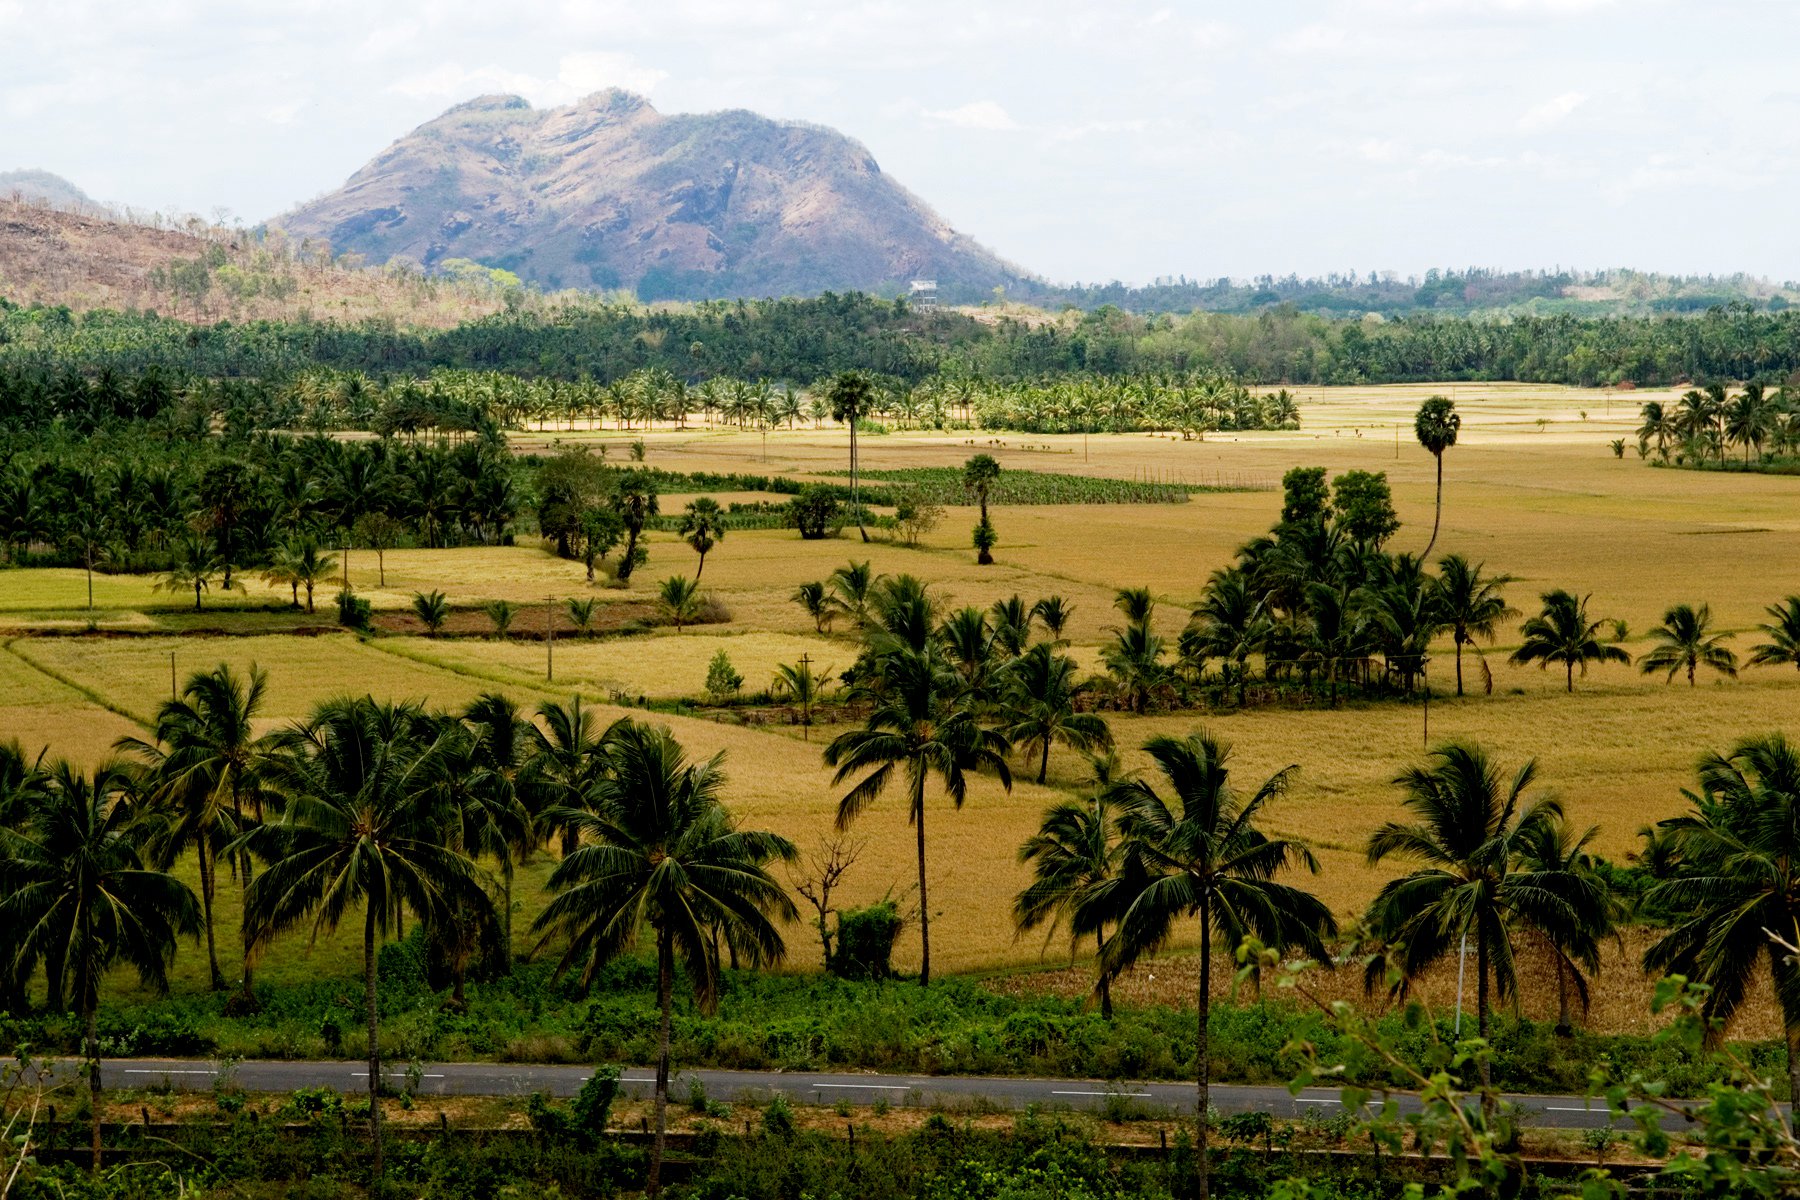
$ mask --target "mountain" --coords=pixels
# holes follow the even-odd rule
[[[567,107],[538,110],[517,96],[486,96],[457,106],[390,145],[339,189],[272,221],[291,236],[324,239],[336,252],[356,251],[375,263],[404,258],[433,269],[459,258],[510,271],[545,288],[630,288],[646,299],[812,294],[825,290],[893,291],[915,277],[937,278],[949,297],[975,297],[1023,278],[1022,272],[955,230],[880,168],[865,147],[828,128],[769,119],[743,110],[704,114],[662,114],[637,95],[608,89]]]
[[[50,172],[36,169],[0,170],[0,197],[21,199],[29,201],[46,201],[59,207],[94,206],[95,202],[81,189],[67,180]]]

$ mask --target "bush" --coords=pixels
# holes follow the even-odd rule
[[[892,900],[884,900],[862,908],[844,910],[837,915],[837,947],[829,967],[834,974],[846,979],[879,980],[892,976],[891,955],[903,923]]]
[[[337,619],[340,626],[360,630],[367,630],[370,625],[372,607],[369,601],[356,595],[349,588],[337,592]]]
[[[744,682],[742,675],[735,669],[726,651],[720,648],[710,662],[705,683],[705,691],[715,703],[725,703],[737,695]]]
[[[790,527],[797,529],[804,540],[821,540],[834,533],[842,518],[843,507],[833,492],[820,485],[808,485],[787,505],[787,519]]]

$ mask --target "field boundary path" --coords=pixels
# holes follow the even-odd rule
[[[1191,1115],[1195,1107],[1195,1084],[985,1076],[939,1076],[761,1071],[684,1070],[671,1077],[671,1097],[685,1098],[690,1081],[697,1081],[712,1100],[759,1102],[779,1094],[794,1102],[831,1105],[842,1099],[861,1106],[884,1100],[894,1107],[969,1109],[982,1105],[1017,1111],[1033,1106],[1091,1111],[1115,1110],[1122,1104],[1136,1116]],[[247,1092],[271,1093],[325,1086],[356,1094],[367,1089],[367,1061],[240,1061],[228,1067],[203,1059],[106,1059],[102,1061],[103,1085],[112,1088],[168,1088],[179,1091],[210,1091],[223,1074]],[[422,1066],[415,1077],[404,1064],[391,1064],[383,1071],[395,1088],[413,1085],[415,1095],[525,1096],[537,1091],[570,1098],[591,1075],[591,1066],[509,1063],[441,1063]],[[1223,1113],[1265,1111],[1282,1118],[1303,1119],[1310,1113],[1333,1115],[1341,1109],[1337,1088],[1308,1088],[1294,1095],[1284,1086],[1212,1084],[1212,1105]],[[1523,1110],[1532,1126],[1581,1129],[1613,1124],[1604,1101],[1578,1096],[1507,1095],[1503,1098]],[[640,1099],[649,1097],[655,1074],[648,1068],[625,1068],[622,1074],[625,1094]],[[1402,1112],[1418,1110],[1415,1096],[1395,1094]],[[1680,1128],[1682,1120],[1671,1113],[1664,1118],[1665,1128]]]

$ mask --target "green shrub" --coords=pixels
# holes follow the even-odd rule
[[[369,629],[372,612],[371,602],[354,594],[352,590],[345,588],[337,593],[336,599],[338,625],[357,630],[365,630]]]
[[[837,915],[837,945],[830,966],[833,973],[843,978],[859,980],[881,980],[892,976],[891,959],[893,947],[903,924],[895,904],[889,899],[861,908],[844,910]]]

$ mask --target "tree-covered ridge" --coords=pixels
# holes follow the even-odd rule
[[[1204,313],[1136,315],[1115,308],[1036,315],[993,310],[929,311],[856,293],[826,294],[813,299],[712,302],[650,309],[628,304],[572,304],[491,316],[440,330],[402,328],[391,322],[310,321],[194,324],[156,314],[19,306],[0,301],[0,368],[40,373],[161,370],[210,378],[281,378],[315,367],[418,378],[441,368],[486,369],[545,379],[613,383],[639,370],[658,369],[695,386],[719,376],[813,384],[850,368],[915,385],[931,379],[1053,380],[1070,375],[1210,375],[1263,385],[1505,380],[1583,385],[1781,377],[1800,368],[1800,311],[1762,312],[1743,302],[1714,307],[1697,316],[1623,317],[1538,316],[1329,319],[1282,306],[1248,316]]]

